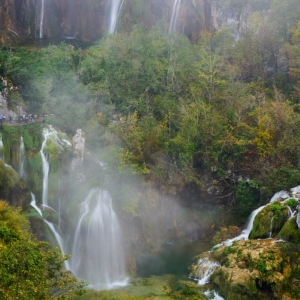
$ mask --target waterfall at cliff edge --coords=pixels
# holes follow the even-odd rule
[[[20,142],[19,159],[19,175],[24,178],[25,176],[24,166],[25,158],[25,147],[23,139],[23,138],[21,135]]]
[[[41,6],[40,21],[40,28],[39,37],[42,38],[43,38],[44,34],[43,35],[43,30],[44,14],[44,0],[41,0]]]
[[[110,34],[112,34],[116,33],[117,27],[118,18],[121,8],[123,4],[124,0],[110,0],[110,13],[108,30]]]
[[[107,191],[103,191],[98,188],[93,188],[81,205],[81,209],[75,234],[71,254],[70,269],[78,278],[86,280],[90,283],[92,288],[97,289],[109,289],[127,285],[127,279],[124,270],[125,268],[122,247],[122,241],[121,230],[115,213],[112,207],[112,201],[110,196]]]
[[[171,18],[169,26],[169,33],[173,32],[171,31],[176,31],[177,20],[179,9],[181,2],[181,0],[174,0],[174,2],[172,12]]]

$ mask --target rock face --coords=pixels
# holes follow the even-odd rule
[[[247,241],[239,241],[230,247],[222,246],[213,253],[213,257],[224,264],[210,277],[214,285],[219,287],[227,300],[252,299],[298,299],[299,293],[297,286],[300,259],[299,254],[299,248],[295,244],[278,242],[274,240],[268,240],[258,241],[251,240]]]
[[[30,201],[31,199],[30,192],[23,179],[10,167],[6,165],[0,160],[0,199],[5,200],[12,206],[21,207],[25,210],[29,207]]]
[[[299,293],[297,283],[299,280],[299,265],[300,261],[299,252],[299,246],[291,243],[279,242],[273,239],[266,240],[258,240],[238,241],[231,246],[222,246],[213,252],[209,253],[205,253],[201,255],[202,259],[208,256],[211,261],[222,264],[223,265],[216,269],[209,279],[215,288],[219,289],[226,300],[245,300],[268,299],[298,299]],[[193,275],[200,272],[197,265],[192,265],[191,270]]]
[[[26,38],[53,37],[59,37],[63,36],[91,42],[101,38],[109,26],[110,9],[112,0],[47,0],[36,1],[24,0],[2,0],[0,8],[0,45],[15,44],[22,43]],[[268,1],[258,7],[247,2],[237,5],[228,0],[180,0],[174,31],[186,34],[193,41],[197,41],[202,31],[212,31],[217,30],[224,26],[231,26],[236,37],[241,36],[253,11],[258,10],[268,10],[272,1]],[[123,3],[118,19],[119,31],[130,31],[133,25],[140,24],[149,29],[161,21],[165,23],[164,27],[168,30],[174,6],[175,0],[128,0]]]

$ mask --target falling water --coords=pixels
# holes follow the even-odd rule
[[[45,149],[48,137],[53,133],[46,128],[45,128],[43,132],[44,138],[44,142],[43,140],[42,146],[40,151],[42,160],[43,176],[43,184],[42,203],[44,205],[48,205],[48,185],[49,167],[49,163],[47,157],[45,152],[44,154],[44,149]]]
[[[116,33],[117,27],[118,18],[121,8],[123,4],[124,0],[110,0],[110,12],[109,25],[108,30],[110,34],[112,34]]]
[[[269,234],[269,238],[272,238],[272,233],[273,223],[274,215],[271,219],[270,228]]]
[[[219,247],[223,245],[227,246],[231,246],[234,241],[243,240],[249,240],[249,235],[253,228],[253,224],[256,216],[261,211],[268,205],[272,203],[281,199],[285,199],[290,197],[286,191],[280,191],[275,194],[270,200],[268,204],[265,205],[258,208],[251,213],[248,223],[246,227],[241,234],[231,239],[226,240],[219,244],[214,247],[215,248]],[[209,260],[209,256],[198,260],[197,274],[197,278],[195,278],[198,282],[199,285],[204,285],[208,283],[210,277],[214,272],[214,271],[221,266],[217,262]],[[271,221],[270,236],[272,235],[272,225],[273,217]],[[223,299],[217,297],[221,297],[217,295],[214,299]],[[294,191],[292,188],[291,191],[293,193],[295,193],[295,187]]]
[[[214,291],[209,291],[209,290],[205,292],[204,291],[204,296],[205,294],[208,298],[209,296],[209,299],[214,300],[224,300],[224,298],[220,296],[217,292],[213,290]]]
[[[23,138],[21,135],[20,142],[19,159],[19,174],[20,176],[25,178],[24,164],[25,160],[25,147],[23,139]]]
[[[172,31],[176,31],[177,20],[179,9],[181,2],[181,0],[174,0],[174,2],[172,12],[171,18],[169,26],[169,33],[174,32]]]
[[[43,219],[44,221],[48,226],[54,235],[59,246],[63,255],[65,255],[64,249],[64,245],[62,237],[60,235],[53,224],[45,219],[44,220],[42,212],[40,209],[37,205],[36,202],[35,196],[32,192],[31,194],[32,200],[30,204],[39,214]],[[65,265],[66,269],[70,269],[68,261],[65,261]]]
[[[122,240],[120,227],[115,213],[112,207],[112,201],[108,192],[95,188],[90,191],[88,195],[81,205],[81,209],[77,227],[75,233],[70,264],[71,270],[77,277],[88,281],[94,289],[110,289],[119,286],[123,286],[127,284],[127,279],[124,272],[124,260],[122,248]]]
[[[4,163],[4,156],[3,147],[4,149],[2,138],[2,133],[0,133],[0,158]]]
[[[217,262],[209,260],[209,258],[205,257],[206,258],[199,259],[198,263],[197,274],[198,279],[199,277],[198,284],[200,285],[204,285],[208,283],[209,283],[210,276],[214,273],[214,271],[220,267],[221,265]]]
[[[41,0],[41,7],[40,22],[40,33],[39,37],[42,38],[43,38],[43,30],[44,14],[44,0]]]

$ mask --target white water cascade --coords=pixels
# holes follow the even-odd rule
[[[4,163],[4,156],[3,147],[4,149],[2,138],[2,133],[0,133],[0,158]]]
[[[204,291],[204,296],[205,294],[208,298],[209,296],[209,299],[214,300],[225,300],[224,298],[220,296],[217,292],[213,290],[214,291],[209,291],[209,290],[205,292]]]
[[[64,249],[64,245],[62,237],[60,235],[53,224],[45,219],[44,220],[43,215],[41,209],[37,206],[35,196],[32,192],[31,194],[32,200],[30,204],[39,214],[43,219],[44,221],[48,226],[54,235],[59,246],[63,255],[65,255]],[[65,261],[65,265],[66,269],[70,269],[68,261]]]
[[[24,164],[25,160],[25,147],[23,139],[23,138],[21,135],[20,142],[19,159],[19,175],[24,178],[25,178]]]
[[[92,288],[97,289],[111,289],[119,286],[123,286],[127,285],[127,279],[124,270],[125,268],[122,247],[122,241],[121,230],[115,213],[112,207],[112,201],[109,193],[98,188],[93,188],[81,205],[81,209],[75,234],[71,254],[70,269],[78,278],[86,280],[90,283]]]
[[[177,21],[179,9],[181,2],[181,0],[174,0],[172,11],[171,20],[170,19],[169,30],[169,34],[176,30]]]
[[[42,38],[44,37],[43,29],[44,17],[44,0],[41,0],[41,6],[40,21],[40,30],[39,37]]]
[[[49,132],[48,128],[44,128],[43,135],[44,135],[44,139],[40,152],[42,160],[43,178],[43,187],[42,200],[42,204],[47,206],[48,204],[48,185],[49,167],[49,162],[45,152],[44,152],[47,142],[48,137],[55,132],[50,130]]]
[[[110,13],[108,31],[111,35],[112,34],[116,33],[119,14],[121,10],[124,0],[110,0]]]
[[[227,246],[231,246],[234,241],[245,240],[249,240],[249,235],[253,229],[253,225],[255,218],[259,212],[263,210],[266,206],[272,203],[281,199],[286,199],[291,196],[285,191],[280,191],[275,194],[270,200],[268,204],[265,205],[258,208],[251,213],[248,223],[246,227],[241,234],[231,239],[229,239],[213,247],[215,248],[219,247],[223,245]],[[210,260],[209,257],[198,260],[197,274],[197,278],[193,279],[197,280],[199,285],[204,285],[208,283],[210,277],[216,269],[220,267],[219,263]],[[293,196],[300,191],[296,188],[291,189]],[[272,234],[272,220],[271,222],[270,236]],[[215,299],[220,299],[219,297]]]
[[[217,262],[209,260],[209,258],[208,257],[204,257],[206,258],[199,259],[198,264],[199,267],[197,269],[197,277],[199,278],[198,283],[200,285],[204,285],[208,283],[209,283],[210,276],[214,273],[214,271],[220,267],[221,265]]]

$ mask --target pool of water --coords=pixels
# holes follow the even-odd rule
[[[137,276],[140,277],[158,276],[166,274],[171,274],[187,278],[189,274],[188,267],[193,263],[193,259],[195,256],[200,254],[211,249],[211,244],[206,241],[193,241],[179,240],[171,243],[167,243],[163,245],[162,249],[157,255],[153,255],[141,256],[136,259],[137,263]]]

